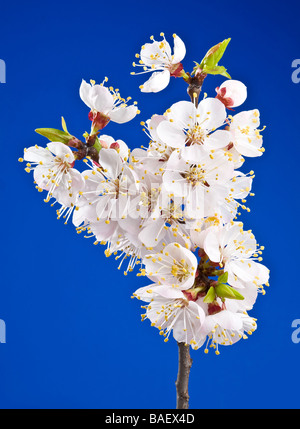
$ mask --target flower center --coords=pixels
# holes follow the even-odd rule
[[[62,172],[68,171],[71,166],[69,162],[58,157],[57,156],[54,160],[55,166],[57,168]],[[67,157],[68,154],[64,156]]]
[[[205,222],[210,224],[210,226],[219,226],[220,224],[220,219],[219,221],[218,217],[214,216],[210,216],[205,219]]]
[[[200,125],[199,124],[195,124],[194,126],[187,131],[186,136],[186,143],[187,145],[198,144],[200,145],[204,143],[203,142],[206,136],[206,131],[202,129]]]
[[[193,186],[197,186],[201,183],[207,186],[207,184],[205,178],[205,170],[199,165],[192,165],[187,172],[183,174],[183,176],[186,180],[188,182]]]
[[[179,264],[178,261],[174,261],[174,262],[171,268],[171,272],[173,276],[177,278],[179,282],[182,282],[183,281],[191,275],[189,269],[188,265],[184,259],[182,259]]]

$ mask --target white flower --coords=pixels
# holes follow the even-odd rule
[[[53,197],[61,204],[66,207],[74,206],[76,200],[79,192],[84,188],[84,181],[79,171],[74,168],[75,157],[71,149],[61,142],[51,142],[47,144],[47,148],[43,148],[36,145],[24,150],[24,160],[28,162],[26,169],[27,173],[34,169],[34,179],[39,189],[48,191],[45,201],[49,201]]]
[[[83,172],[82,174],[85,180],[86,186],[78,205],[74,219],[74,223],[77,227],[83,222],[81,229],[89,228],[98,241],[108,240],[115,232],[122,218],[126,218],[130,212],[131,204],[131,196],[135,196],[137,191],[137,184],[135,175],[132,169],[121,158],[115,149],[107,149],[101,148],[99,155],[99,167],[94,163],[91,164],[91,169]]]
[[[104,254],[108,257],[115,254],[115,259],[120,261],[118,268],[120,270],[123,264],[127,266],[123,274],[126,275],[134,269],[136,264],[140,264],[141,260],[144,255],[146,250],[141,244],[138,238],[139,220],[129,219],[127,218],[118,222],[119,224],[114,233],[107,241],[107,247]],[[127,263],[123,261],[127,261]]]
[[[204,249],[211,261],[218,263],[223,267],[224,271],[228,273],[228,283],[234,287],[241,288],[253,287],[253,291],[262,290],[264,292],[263,285],[268,285],[269,275],[269,269],[259,262],[263,259],[260,255],[263,247],[258,248],[255,238],[252,231],[243,231],[241,222],[233,222],[226,225],[218,231],[212,230],[207,234],[204,240]]]
[[[174,41],[174,45],[173,54],[172,54],[170,45],[166,40],[163,33],[161,33],[162,41],[155,41],[153,37],[151,37],[152,43],[147,43],[143,45],[140,54],[135,56],[140,57],[139,64],[133,63],[133,66],[142,66],[144,71],[138,74],[152,72],[151,76],[140,88],[142,92],[158,92],[164,89],[169,83],[171,75],[172,76],[178,77],[183,69],[181,63],[186,53],[184,42],[175,34],[173,35]],[[137,74],[133,72],[132,74]]]
[[[211,230],[215,230],[217,231],[223,227],[223,223],[221,218],[217,215],[215,216],[211,216],[207,217],[204,219],[197,219],[193,226],[191,230],[191,239],[195,247],[199,247],[201,249],[205,248],[204,247],[204,241],[207,235]]]
[[[148,248],[156,247],[164,243],[166,244],[175,240],[186,247],[190,247],[191,244],[189,234],[189,229],[184,217],[181,204],[171,200],[164,191],[158,194],[155,198],[157,201],[151,212],[147,213],[145,218],[141,225],[141,229],[139,236],[140,241]],[[147,203],[151,204],[151,200]],[[145,210],[141,212],[144,214]]]
[[[195,349],[201,338],[198,333],[201,332],[201,326],[206,318],[203,309],[195,302],[189,300],[183,291],[167,286],[154,286],[141,288],[136,291],[133,296],[150,303],[146,306],[141,307],[146,309],[146,313],[142,315],[142,321],[147,318],[151,321],[151,325],[159,329],[161,335],[165,337],[164,341],[167,342],[170,334],[173,330],[173,336],[176,341],[183,342],[188,345]]]
[[[256,109],[253,110],[240,112],[232,117],[228,117],[231,119],[229,129],[231,133],[231,142],[235,150],[240,154],[244,156],[251,157],[255,157],[260,156],[264,153],[264,148],[262,148],[263,139],[258,128],[260,124],[260,118],[259,111]]]
[[[116,140],[112,137],[107,135],[100,135],[98,138],[100,143],[102,147],[107,149],[108,148],[115,149],[123,160],[125,161],[128,159],[129,155],[129,149],[127,145],[124,141],[120,139]]]
[[[242,82],[235,80],[227,80],[221,84],[221,86],[216,88],[217,95],[216,98],[220,100],[225,106],[225,107],[230,109],[234,107],[237,107],[244,103],[247,97],[247,88]]]
[[[194,283],[197,267],[197,258],[192,252],[176,243],[169,243],[160,253],[146,255],[143,259],[144,268],[141,269],[141,275],[146,275],[156,283],[138,289],[133,295],[137,298],[150,303],[146,308],[146,313],[142,317],[143,319],[147,318],[152,322],[152,326],[156,327],[160,330],[160,334],[164,336],[166,342],[172,330],[174,337],[177,341],[192,345],[193,348],[201,339],[195,335],[199,331],[204,320],[204,310],[195,302],[189,299],[190,294],[184,292],[192,287]]]
[[[161,122],[167,120],[166,116],[162,115],[153,115],[150,120],[141,123],[144,127],[143,132],[144,130],[150,140],[148,148],[138,148],[134,149],[131,153],[131,161],[144,169],[148,169],[155,174],[161,176],[161,172],[163,167],[165,163],[168,159],[174,149],[164,143],[160,139],[157,134],[157,128]]]
[[[146,275],[154,281],[160,284],[173,287],[182,290],[188,289],[193,285],[198,264],[196,256],[191,251],[176,243],[170,243],[159,253],[146,255],[143,259],[143,263],[145,267],[142,274]]]
[[[110,120],[119,124],[127,122],[133,119],[139,111],[135,105],[128,106],[127,103],[130,99],[130,97],[126,100],[121,97],[119,91],[115,90],[111,87],[109,88],[105,87],[103,83],[101,84],[88,83],[83,79],[80,88],[80,96],[82,100],[91,110],[89,117],[96,123],[98,129],[102,129]]]
[[[233,312],[226,310],[222,310],[214,314],[208,315],[206,314],[205,319],[196,336],[198,340],[195,348],[200,348],[205,342],[205,354],[209,351],[208,347],[214,348],[216,354],[220,354],[218,345],[232,345],[242,338],[244,339],[248,338],[246,334],[251,335],[255,331],[257,327],[255,319],[251,317],[245,312]]]
[[[215,130],[225,124],[226,116],[226,110],[224,104],[215,98],[205,98],[199,104],[196,109],[194,103],[186,101],[181,101],[174,104],[168,109],[166,113],[167,121],[163,121],[157,128],[157,135],[165,144],[174,148],[182,148],[187,145],[188,146],[197,144],[213,150],[226,147],[230,142],[231,134],[226,130]]]
[[[186,217],[192,219],[203,219],[208,216],[216,216],[217,213],[222,216],[224,222],[233,218],[236,212],[236,203],[234,199],[234,189],[232,185],[232,180],[234,177],[234,165],[227,153],[223,151],[218,151],[214,153],[210,153],[201,146],[197,145],[193,145],[185,148],[180,151],[180,157],[175,150],[170,157],[165,169],[163,176],[163,182],[167,191],[173,195],[179,197],[183,197],[183,202],[185,206],[184,212]]]

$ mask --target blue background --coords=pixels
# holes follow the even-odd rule
[[[140,323],[140,303],[130,298],[132,292],[148,282],[132,273],[126,277],[118,270],[116,260],[104,257],[102,246],[96,247],[76,233],[71,223],[66,226],[56,219],[55,209],[43,202],[44,195],[38,193],[17,159],[22,156],[24,147],[46,144],[46,140],[33,131],[39,127],[60,128],[60,117],[64,116],[70,131],[79,137],[89,128],[88,109],[80,100],[78,91],[81,79],[101,81],[108,75],[109,84],[120,89],[122,96],[131,96],[138,101],[141,115],[125,125],[109,124],[105,132],[126,141],[131,148],[149,143],[139,123],[155,113],[162,113],[174,102],[186,98],[186,83],[174,78],[166,90],[157,94],[141,94],[138,88],[145,76],[130,77],[134,55],[152,34],[157,38],[162,30],[170,41],[175,32],[186,42],[187,54],[183,65],[191,71],[194,60],[199,62],[209,47],[228,37],[232,39],[222,61],[233,78],[241,80],[247,85],[249,94],[243,109],[259,108],[263,125],[267,125],[264,135],[265,154],[262,158],[247,159],[242,171],[255,170],[254,191],[256,195],[248,201],[251,211],[242,215],[246,228],[253,230],[259,243],[265,245],[264,262],[271,270],[270,287],[264,297],[260,295],[251,315],[258,318],[258,330],[250,338],[231,347],[221,348],[221,354],[192,352],[193,363],[190,382],[190,408],[299,408],[300,345],[292,342],[292,321],[300,317],[300,291],[297,276],[299,257],[299,102],[300,86],[291,81],[291,62],[299,57],[299,2],[289,0],[282,3],[255,1],[245,4],[239,1],[189,2],[169,1],[83,2],[62,0],[58,2],[2,2],[0,22],[1,57],[7,65],[7,84],[0,84],[1,186],[1,264],[0,316],[7,324],[7,344],[0,344],[0,408],[174,408],[177,370],[177,343],[173,340],[166,344],[148,322]],[[214,97],[214,90],[225,78],[209,76],[203,90]]]

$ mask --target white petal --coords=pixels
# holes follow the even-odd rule
[[[185,134],[182,129],[181,129],[177,127],[172,123],[168,121],[164,121],[159,124],[159,125],[157,129],[157,134],[160,139],[161,140],[168,146],[175,148],[181,148],[185,146],[185,142],[186,138]]]
[[[234,142],[234,146],[235,148],[241,155],[249,157],[255,157],[262,156],[263,152],[260,149],[262,145],[262,138],[258,138],[254,135],[251,135],[251,137],[239,133],[239,135],[235,138]]]
[[[112,121],[120,124],[125,123],[133,119],[136,115],[138,110],[136,106],[132,105],[131,106],[115,108],[109,112],[109,116]]]
[[[187,183],[186,182],[181,175],[182,174],[178,171],[173,171],[167,167],[167,170],[164,172],[163,177],[164,188],[167,192],[168,193],[174,194],[174,196],[178,197],[182,197],[186,196],[188,189]]]
[[[235,314],[229,311],[225,310],[224,310],[216,314],[215,317],[217,319],[218,323],[223,329],[234,330],[238,330],[242,329],[242,320],[240,315],[239,314]]]
[[[209,257],[211,261],[216,262],[220,262],[221,258],[221,256],[219,246],[219,241],[217,236],[218,235],[213,232],[209,232],[205,238],[204,241],[204,249],[206,253]]]
[[[186,101],[180,101],[178,102],[173,104],[168,111],[167,118],[172,120],[176,122],[176,125],[180,128],[189,128],[193,125],[194,125],[196,118],[197,110],[192,102]]]
[[[24,150],[24,160],[35,163],[47,163],[52,162],[54,157],[53,156],[51,152],[46,148],[41,147],[37,146],[33,146]]]
[[[63,143],[59,142],[51,142],[47,144],[47,146],[51,152],[61,159],[65,159],[67,162],[71,163],[75,160],[74,155],[72,151],[68,146]]]
[[[231,140],[231,134],[229,131],[225,130],[217,130],[205,138],[204,143],[205,147],[212,149],[216,149],[223,148],[229,145],[229,144]]]
[[[51,182],[48,177],[49,173],[49,168],[42,165],[37,165],[34,169],[33,175],[34,179],[34,180],[40,188],[45,190],[49,190],[51,186]]]
[[[71,185],[72,189],[72,193],[78,193],[79,191],[83,191],[83,190],[85,186],[85,181],[82,176],[80,172],[76,169],[74,168],[70,168],[69,170],[69,174],[72,181]]]
[[[119,223],[111,221],[108,225],[103,219],[103,221],[99,221],[93,224],[91,224],[91,229],[95,236],[98,241],[103,241],[109,240],[115,231],[117,226],[119,225],[117,224]]]
[[[230,188],[233,189],[232,194],[233,198],[236,199],[244,199],[249,193],[252,187],[252,181],[251,177],[247,176],[242,173],[238,172],[235,173],[237,173],[235,181],[230,183]]]
[[[127,159],[129,155],[129,149],[127,144],[122,140],[118,139],[116,142],[119,146],[118,152],[120,156],[123,160],[127,160]]]
[[[119,175],[122,169],[122,161],[119,155],[116,150],[112,149],[106,149],[102,148],[100,151],[99,156],[99,164],[103,167],[104,171],[104,175],[108,177],[113,180],[115,180]]]
[[[84,80],[83,79],[79,90],[79,92],[80,96],[83,102],[91,109],[93,109],[92,102],[90,96],[91,89],[91,85],[89,84]]]
[[[143,62],[146,66],[150,66],[153,64],[161,64],[162,62],[162,51],[159,47],[161,42],[154,41],[151,43],[146,43],[142,48],[140,53],[140,57]],[[169,46],[169,50],[170,52],[170,48]]]
[[[102,146],[102,147],[107,148],[109,148],[111,144],[115,142],[115,139],[112,137],[108,135],[100,135],[99,138],[100,142]]]
[[[186,48],[184,43],[180,37],[176,35],[174,35],[174,50],[173,48],[174,55],[172,59],[172,63],[175,64],[180,63],[183,59],[185,56],[186,52]]]
[[[99,196],[97,200],[96,210],[97,218],[99,219],[106,220],[108,216],[109,212],[109,208],[110,196],[104,195],[100,196]]]
[[[201,326],[205,319],[205,315],[203,310],[196,302],[190,301],[188,306],[181,308],[180,312],[176,318],[176,322],[173,327],[173,335],[174,339],[178,342],[182,342],[188,344],[193,340],[198,343],[200,342],[199,334]],[[194,345],[191,346],[194,347]]]
[[[201,162],[201,163],[209,160],[207,151],[206,151],[202,145],[195,144],[193,145],[184,147],[180,152],[181,154],[181,158],[187,163],[192,164],[195,162]]]
[[[167,69],[163,71],[157,72],[152,73],[151,77],[141,86],[141,91],[144,92],[153,92],[155,93],[160,91],[167,87],[169,83],[170,79],[170,73]]]
[[[226,109],[223,103],[217,99],[208,97],[202,100],[199,104],[197,109],[198,111],[199,117],[198,121],[201,127],[207,130],[213,130],[223,125],[225,121],[226,117]]]
[[[157,134],[157,128],[160,123],[167,120],[166,116],[154,114],[151,118],[150,120],[146,121],[148,129],[150,133],[151,137],[153,141],[158,141],[159,139],[158,135]]]
[[[163,285],[161,286],[157,286],[154,290],[157,294],[165,298],[175,299],[182,298],[183,300],[184,296],[184,295],[182,291],[176,288],[176,289],[171,286],[172,287]]]
[[[77,227],[87,220],[94,222],[98,221],[97,220],[97,216],[94,205],[90,205],[86,200],[84,205],[81,201],[80,199],[80,203],[77,205],[78,209],[73,211],[73,218],[72,220],[75,227]]]
[[[166,230],[162,227],[165,225],[165,220],[161,218],[155,220],[151,220],[150,223],[143,228],[140,233],[139,236],[140,241],[147,247],[155,247],[160,241],[164,235]]]
[[[109,113],[113,106],[114,102],[114,101],[113,97],[108,88],[105,87],[101,85],[93,85],[90,92],[90,96],[93,106],[93,108],[97,110],[97,111],[105,114]]]
[[[230,266],[235,275],[239,277],[242,281],[247,282],[251,282],[256,281],[257,284],[264,284],[268,281],[269,277],[269,272],[268,268],[263,265],[251,260],[244,260],[242,261],[231,261]]]
[[[243,129],[249,127],[255,129],[260,125],[260,114],[258,109],[254,109],[247,111],[243,111],[233,116],[232,121],[230,127],[230,129],[235,129],[239,127],[239,128]]]

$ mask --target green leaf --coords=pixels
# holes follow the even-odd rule
[[[99,139],[97,138],[99,137],[96,137],[95,142],[93,146],[98,152],[101,150],[102,146]]]
[[[57,142],[61,142],[65,144],[69,144],[67,143],[74,137],[68,133],[69,132],[58,130],[59,129],[47,128],[39,128],[35,130],[38,134],[39,134],[47,138],[51,141]]]
[[[215,289],[212,285],[204,298],[203,302],[207,303],[211,303],[215,300],[216,296]]]
[[[230,79],[231,79],[231,77],[227,72],[226,68],[223,66],[217,66],[212,69],[206,69],[206,65],[203,70],[204,73],[208,74],[217,75],[221,75],[226,77]]]
[[[218,281],[218,283],[227,283],[228,279],[228,272],[224,272],[223,274],[219,276]]]
[[[210,69],[214,69],[218,64],[218,63],[222,57],[231,39],[229,38],[227,39],[226,39],[214,46],[207,52],[200,65],[200,68],[205,69],[203,68]]]
[[[215,287],[215,291],[218,297],[223,298],[233,299],[242,300],[245,298],[238,292],[233,288],[225,284],[219,284]]]
[[[67,133],[69,134],[68,130],[67,129],[66,123],[64,117],[61,117],[62,125],[63,130]]]

